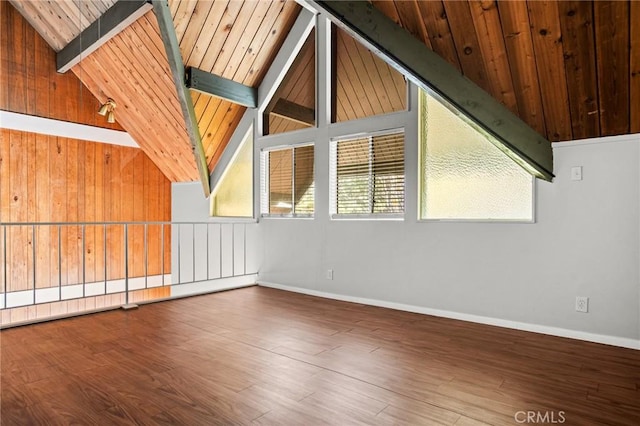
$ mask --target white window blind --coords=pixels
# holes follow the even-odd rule
[[[295,216],[312,216],[314,212],[314,145],[308,145],[262,151],[261,162],[262,177],[261,182],[261,211],[263,215],[288,217]]]
[[[335,215],[381,215],[397,216],[404,214],[405,196],[404,150],[404,132],[397,132],[373,135],[355,138],[333,141],[331,145],[331,212]]]

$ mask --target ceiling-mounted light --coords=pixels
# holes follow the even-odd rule
[[[98,114],[102,116],[106,116],[106,115],[108,111],[109,106],[106,102],[105,104],[102,104],[99,109]]]
[[[107,122],[110,123],[115,123],[115,118],[114,111],[116,107],[116,104],[114,100],[110,98],[108,98],[106,102],[100,106],[99,111],[98,109],[98,114],[102,116],[107,116]]]

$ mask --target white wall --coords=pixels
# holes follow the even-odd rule
[[[259,150],[269,147],[315,141],[315,172],[316,212],[314,220],[261,218],[253,240],[261,247],[255,257],[260,283],[307,293],[580,338],[631,347],[640,348],[640,135],[612,138],[587,143],[575,142],[557,145],[554,149],[556,179],[553,183],[539,182],[537,186],[537,220],[535,224],[417,222],[417,88],[409,84],[409,111],[352,122],[329,124],[330,46],[329,20],[321,13],[316,24],[317,62],[317,127],[280,135],[261,136],[260,111],[254,111],[256,141],[254,163],[258,167]],[[406,153],[406,215],[404,221],[334,221],[329,219],[329,155],[328,140],[336,136],[400,127],[405,127]],[[173,185],[173,220],[204,220],[201,191],[198,186]],[[264,108],[299,48],[287,45],[279,53],[259,90],[259,105]],[[299,19],[287,42],[301,41],[312,23],[313,14]],[[574,312],[575,296],[589,296],[590,312],[586,314]],[[570,181],[571,166],[583,166],[583,181]],[[334,280],[326,279],[326,269],[334,269]],[[256,169],[253,186],[258,188],[258,173]],[[254,199],[257,211],[259,196],[256,190]]]
[[[260,282],[290,286],[306,292],[324,292],[348,299],[353,297],[371,299],[373,303],[411,305],[405,308],[463,318],[640,348],[640,135],[554,145],[555,183],[538,181],[537,186],[537,220],[535,224],[420,222],[411,211],[403,222],[349,221],[330,220],[326,209],[317,210],[315,220],[263,219],[260,225],[263,242],[263,258],[259,275]],[[316,161],[316,190],[322,207],[326,206],[328,165]],[[574,308],[575,296],[589,296],[589,314],[577,313]],[[583,181],[570,181],[571,166],[583,166]],[[416,206],[415,183],[408,183],[407,206]],[[334,269],[334,280],[326,279],[326,269]],[[321,162],[328,159],[319,146]]]
[[[261,245],[258,232],[258,225],[253,220],[239,219],[218,219],[209,217],[209,200],[204,196],[201,184],[195,181],[194,183],[173,183],[172,188],[172,221],[184,223],[172,226],[172,283],[189,283],[195,281],[201,282],[257,273],[260,260],[259,256]]]

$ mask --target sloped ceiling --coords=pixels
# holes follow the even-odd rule
[[[171,181],[194,181],[198,179],[198,173],[177,94],[173,81],[154,13],[150,11],[71,69],[85,85],[101,100],[111,97],[117,102],[116,119]]]
[[[102,103],[110,96],[117,102],[116,119],[171,181],[194,181],[199,178],[177,95],[171,76],[167,59],[154,14],[150,11],[71,69]],[[198,67],[254,87],[258,86],[301,8],[293,1],[178,1],[169,1],[185,64]],[[10,0],[57,52],[113,4],[114,0],[96,1],[34,2],[26,0]],[[193,94],[195,108],[210,171],[215,166],[245,109],[209,96]]]
[[[56,70],[56,55],[52,48],[34,29],[12,5],[5,1],[0,1],[0,110],[117,130],[124,130],[116,123],[108,123],[106,118],[95,114],[101,104],[73,73],[59,74]]]
[[[49,44],[57,52],[72,40],[114,4],[117,0],[83,1],[44,1],[10,0],[13,5],[28,21]]]
[[[549,140],[558,141],[640,132],[640,1],[464,1],[372,0],[376,7],[457,68]],[[162,44],[153,14],[149,13],[84,60],[72,70],[100,101],[112,96],[118,104],[117,119],[172,181],[195,181],[198,176]],[[254,87],[258,86],[300,9],[293,1],[218,0],[214,1],[170,0],[170,5],[184,63]],[[10,0],[55,50],[59,50],[110,6],[115,0],[89,1],[44,1]],[[192,96],[210,170],[214,167],[244,111],[242,107],[195,92]]]
[[[494,97],[550,141],[559,141],[640,132],[640,1],[463,1],[373,0],[373,5],[403,27]]]
[[[284,39],[294,22],[301,8],[295,1],[211,1],[173,0],[168,3],[173,15],[180,48],[185,65],[194,67],[252,87],[258,87]],[[246,108],[208,95],[192,92],[192,97],[204,146],[210,169],[216,164],[233,131],[234,131]]]

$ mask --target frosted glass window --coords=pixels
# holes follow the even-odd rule
[[[232,160],[225,171],[219,183],[214,190],[212,198],[212,215],[226,217],[253,217],[253,133],[251,130],[238,148]]]
[[[420,91],[420,115],[421,219],[491,220],[506,220],[533,221],[533,177],[502,152],[485,136],[426,92]]]

